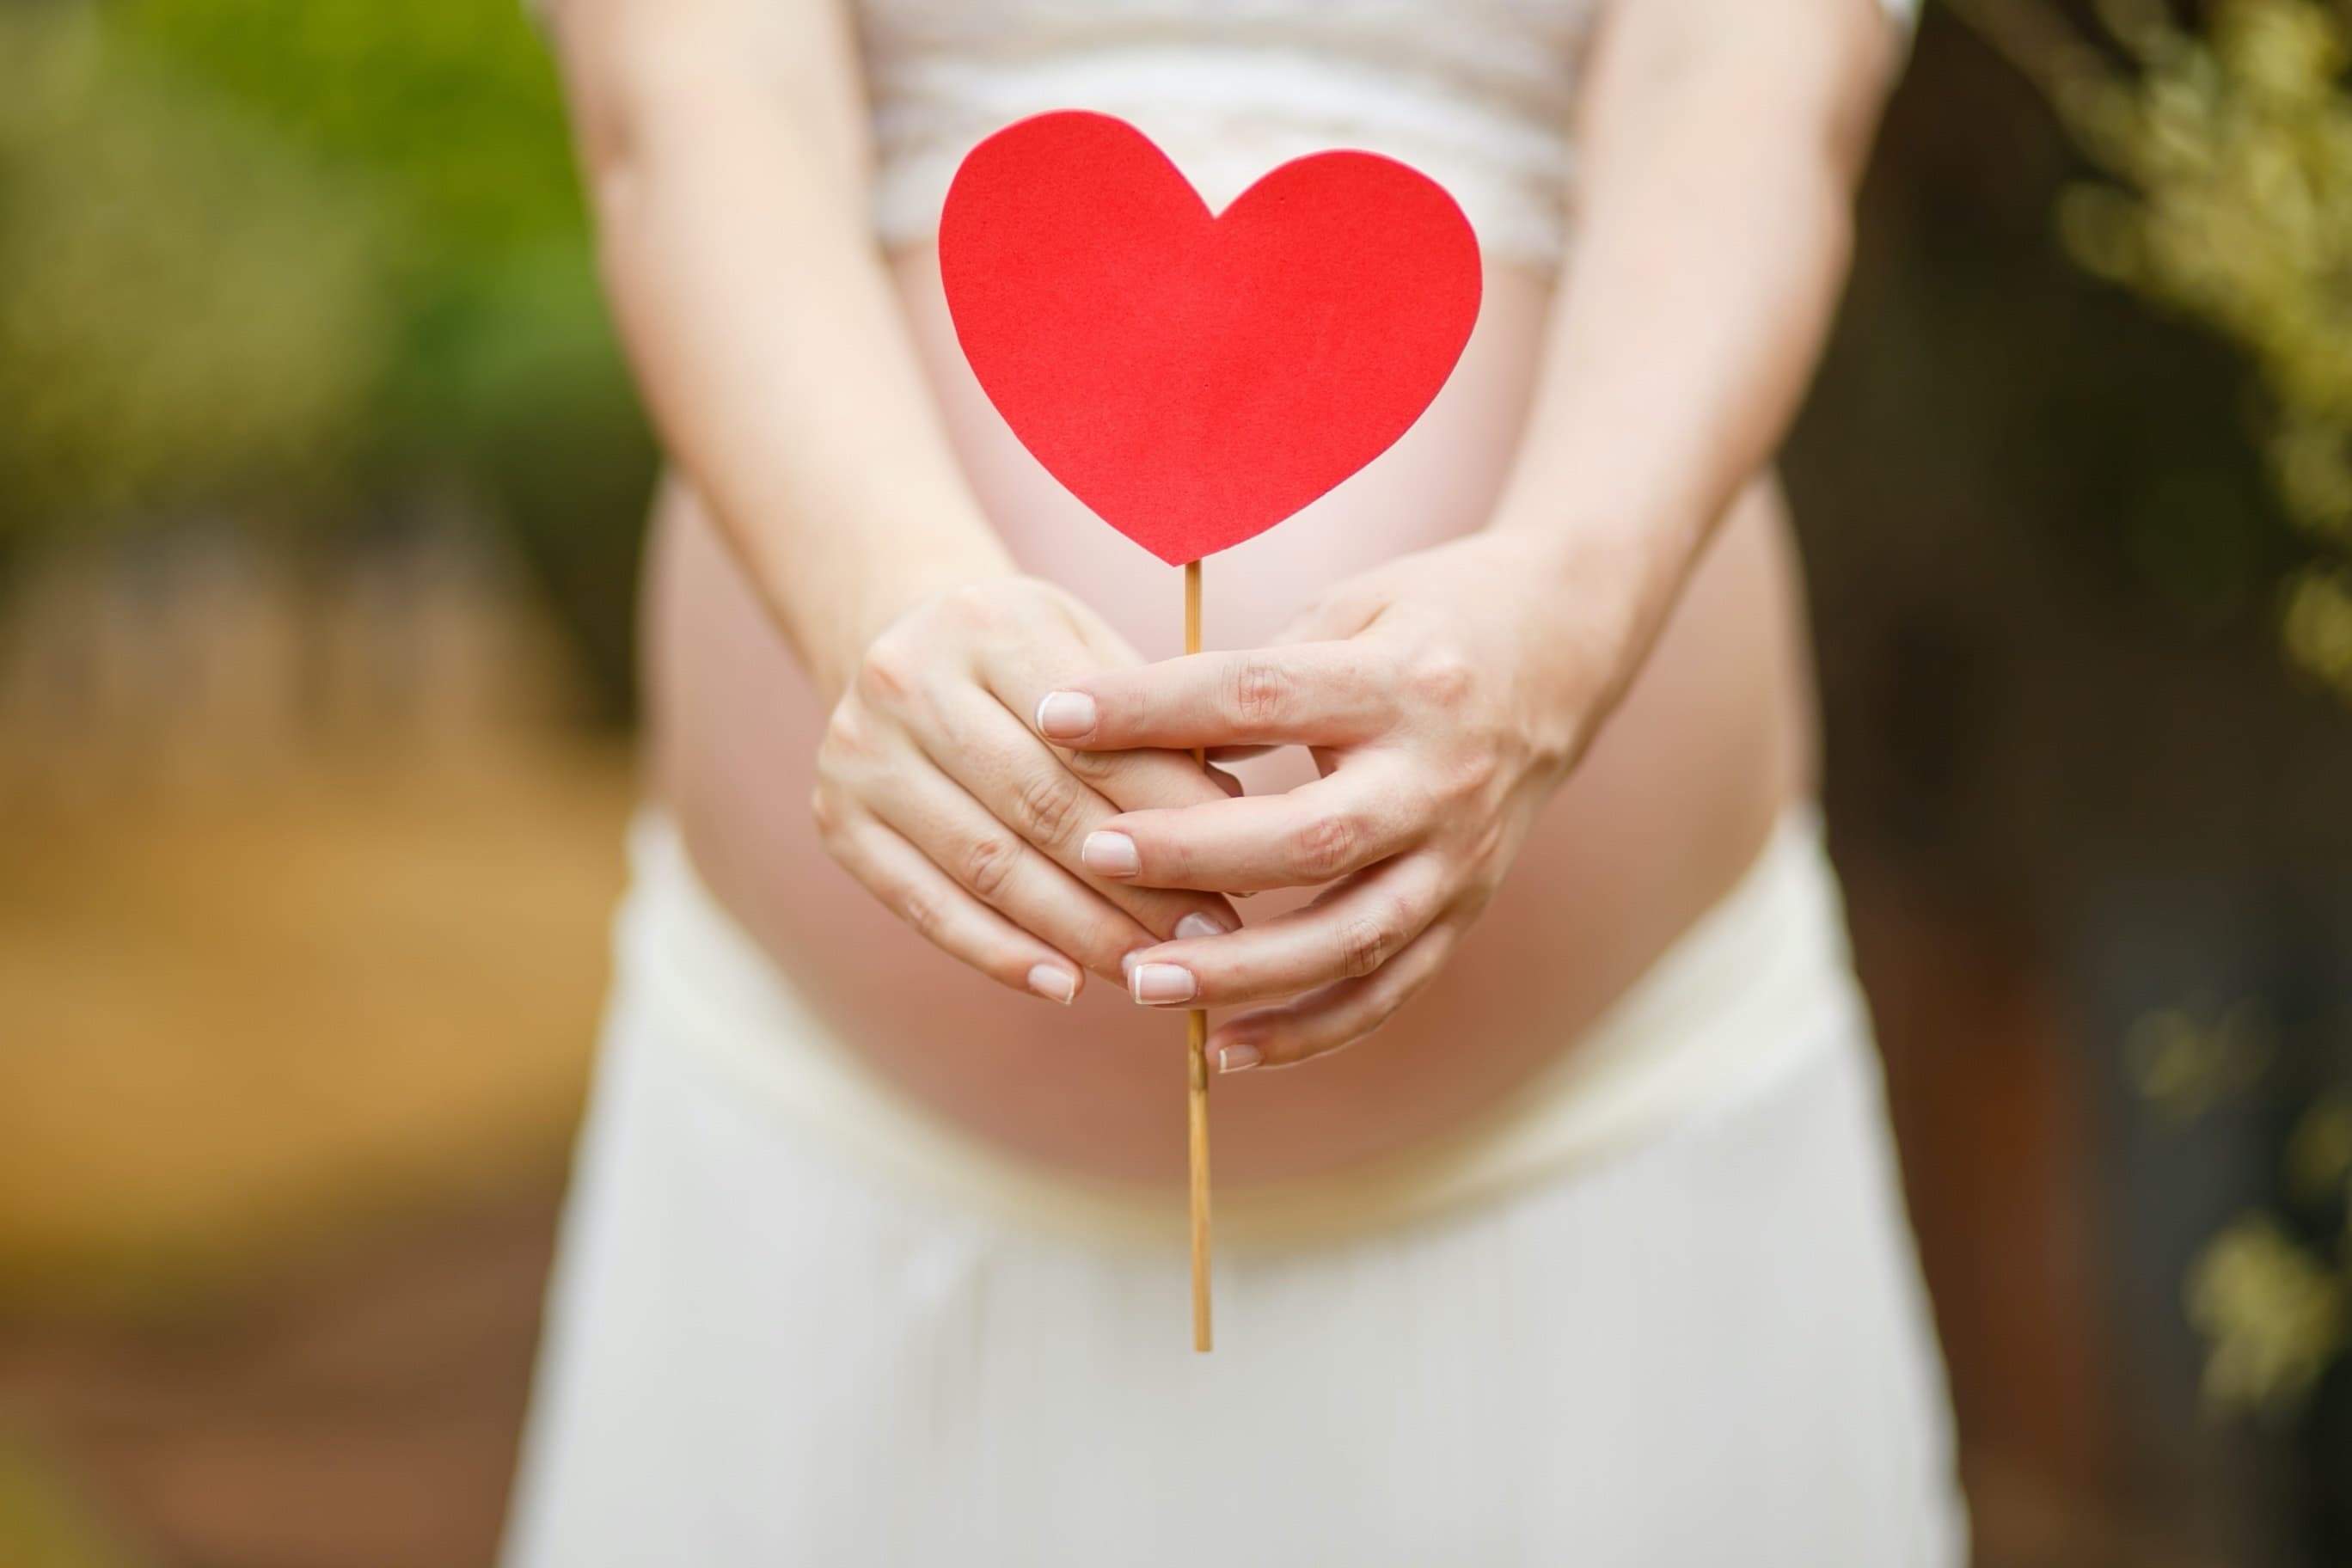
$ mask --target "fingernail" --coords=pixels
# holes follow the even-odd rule
[[[1218,1069],[1221,1074],[1241,1072],[1259,1065],[1263,1059],[1262,1050],[1254,1046],[1237,1043],[1221,1047],[1218,1053]]]
[[[1138,1004],[1159,1005],[1185,1002],[1193,998],[1197,989],[1195,978],[1190,970],[1175,964],[1145,963],[1135,965],[1128,974],[1132,997]]]
[[[1227,934],[1230,928],[1203,913],[1195,911],[1184,915],[1176,925],[1174,934],[1179,939],[1193,940]]]
[[[1049,738],[1066,739],[1083,736],[1096,727],[1097,709],[1093,699],[1083,693],[1069,691],[1053,691],[1045,695],[1037,705],[1034,721],[1036,729]]]
[[[1026,978],[1028,986],[1033,992],[1047,1000],[1066,1005],[1073,1002],[1076,987],[1076,977],[1068,971],[1054,964],[1042,963],[1031,967]]]
[[[1133,839],[1121,832],[1097,831],[1088,835],[1082,844],[1081,859],[1087,869],[1099,875],[1117,878],[1133,877],[1139,872],[1139,856]]]

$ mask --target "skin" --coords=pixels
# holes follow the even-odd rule
[[[1893,58],[1893,34],[1871,0],[1625,0],[1604,16],[1584,67],[1576,251],[1560,279],[1491,268],[1480,327],[1445,394],[1396,448],[1286,525],[1211,563],[1212,641],[1241,651],[1171,659],[1175,576],[1092,521],[1011,442],[953,347],[929,247],[878,254],[864,213],[870,155],[847,22],[833,8],[773,0],[566,0],[556,31],[617,320],[677,471],[658,506],[648,603],[656,783],[712,889],[850,1047],[942,1115],[1051,1162],[1119,1177],[1172,1174],[1171,1026],[1150,1005],[1243,1005],[1211,1037],[1226,1073],[1325,1057],[1395,1019],[1378,1043],[1299,1074],[1233,1079],[1219,1110],[1220,1179],[1284,1175],[1364,1158],[1459,1123],[1555,1056],[1735,880],[1804,783],[1810,736],[1798,589],[1767,467],[1811,372],[1845,267],[1851,195]],[[1213,748],[1249,787],[1193,766],[1189,747]]]

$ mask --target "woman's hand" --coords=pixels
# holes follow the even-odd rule
[[[1239,923],[1223,898],[1098,879],[1083,868],[1078,848],[1092,831],[1125,810],[1180,807],[1228,798],[1224,785],[1183,753],[1148,750],[1071,754],[1039,741],[1031,720],[1046,693],[1085,673],[1137,662],[1137,656],[1089,610],[1056,588],[1033,579],[1007,575],[954,588],[919,601],[871,642],[831,718],[820,748],[813,807],[824,847],[862,884],[939,947],[1003,983],[1064,1004],[1075,998],[1086,969],[1117,978],[1123,956],[1169,937],[1228,932]]]
[[[1273,647],[1197,656],[1072,680],[1039,709],[1043,736],[1087,752],[1302,743],[1312,748],[1322,777],[1288,794],[1126,813],[1094,825],[1080,858],[1095,876],[1141,887],[1241,890],[1334,883],[1310,905],[1245,931],[1162,944],[1139,955],[1129,977],[1137,1002],[1195,1007],[1281,1000],[1219,1025],[1210,1043],[1221,1070],[1294,1063],[1344,1046],[1373,1030],[1434,975],[1497,888],[1538,811],[1568,771],[1619,688],[1629,629],[1610,595],[1570,593],[1558,540],[1529,532],[1486,532],[1389,563],[1331,592]]]

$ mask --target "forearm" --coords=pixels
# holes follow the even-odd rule
[[[825,12],[797,19],[819,35],[756,40],[793,62],[783,80],[745,64],[752,42],[721,5],[698,27],[627,0],[574,0],[563,16],[562,47],[598,224],[602,268],[633,368],[667,449],[701,494],[788,639],[829,700],[874,635],[911,603],[942,587],[1009,571],[1009,560],[970,494],[948,446],[882,261],[865,226],[862,132],[846,40]],[[819,47],[839,53],[818,72],[807,57]]]
[[[1701,45],[1669,37],[1604,38],[1590,90],[1578,249],[1560,295],[1527,435],[1494,526],[1529,531],[1558,545],[1551,556],[1588,602],[1618,617],[1606,635],[1638,662],[1718,519],[1779,447],[1809,382],[1844,279],[1850,242],[1850,204],[1890,53],[1881,19],[1850,0],[1808,0],[1804,7],[1747,7],[1788,17],[1821,11],[1818,26],[1744,38],[1713,28]]]

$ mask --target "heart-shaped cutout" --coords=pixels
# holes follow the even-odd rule
[[[1476,238],[1458,206],[1436,183],[1397,161],[1353,150],[1317,153],[1279,166],[1215,215],[1165,154],[1132,125],[1101,114],[1065,110],[1022,121],[986,138],[965,158],[947,195],[938,242],[947,299],[959,340],[983,389],[1020,440],[1055,478],[1112,526],[1171,564],[1196,560],[1262,533],[1340,483],[1394,443],[1428,406],[1455,365],[1476,318],[1482,284]]]

